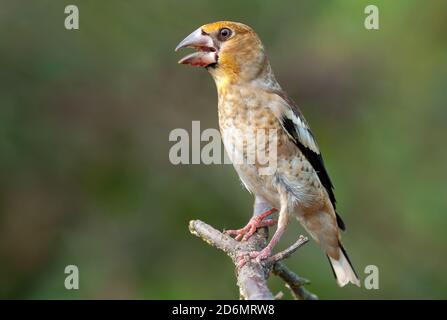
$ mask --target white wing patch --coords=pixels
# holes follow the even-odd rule
[[[294,124],[297,135],[300,142],[306,147],[318,154],[320,154],[319,149],[312,135],[308,126],[301,117],[296,114],[289,108],[285,106],[284,116],[291,120]]]
[[[320,154],[318,146],[312,134],[308,125],[305,120],[301,115],[299,110],[292,107],[293,103],[292,100],[288,101],[289,98],[281,95],[279,91],[267,91],[274,95],[274,99],[268,104],[268,106],[279,120],[286,119],[290,120],[293,123],[296,136],[292,135],[288,132],[287,133],[292,140],[298,139],[298,142],[318,155]]]

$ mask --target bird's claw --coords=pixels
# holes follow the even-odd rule
[[[249,253],[250,258],[255,259],[256,262],[259,263],[263,260],[264,260],[270,257],[272,252],[272,250],[268,247],[267,247],[260,251],[254,251]]]
[[[230,235],[235,235],[235,240],[240,241],[240,240],[245,241],[249,239],[256,231],[258,228],[275,225],[277,221],[272,219],[262,220],[267,216],[277,210],[272,208],[271,210],[267,211],[261,215],[252,217],[245,227],[235,230],[227,230],[223,232]]]
[[[239,273],[242,267],[246,265],[247,262],[249,262],[249,253],[247,252],[240,252],[236,258],[237,263],[236,264],[236,272]]]
[[[225,233],[231,235],[235,235],[235,240],[239,241],[240,240],[242,239],[244,241],[248,239],[256,230],[251,220],[250,221],[244,228],[243,228],[235,230],[225,230],[224,234]],[[253,228],[254,230],[254,231],[252,230]]]
[[[247,264],[251,260],[257,263],[261,263],[261,261],[266,259],[270,257],[272,252],[272,251],[268,246],[260,251],[258,251],[240,252],[236,258],[237,261],[236,266],[236,270],[238,274],[241,269],[241,268]]]

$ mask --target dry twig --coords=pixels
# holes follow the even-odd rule
[[[286,267],[281,261],[287,258],[309,240],[305,237],[300,235],[300,238],[291,246],[285,250],[260,263],[250,260],[237,272],[237,283],[239,287],[241,298],[249,300],[273,300],[275,297],[267,286],[267,280],[271,272],[278,276],[286,282],[286,286],[290,289],[294,298],[301,300],[314,300],[318,297],[305,289],[304,285],[309,284],[309,281],[300,277]],[[191,233],[199,237],[209,244],[225,252],[233,261],[237,265],[239,255],[243,252],[261,250],[266,246],[268,238],[268,232],[267,228],[260,228],[256,232],[249,240],[240,242],[235,240],[229,236],[215,229],[209,225],[199,220],[192,220],[189,225],[189,229]]]

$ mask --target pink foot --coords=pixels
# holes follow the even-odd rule
[[[273,208],[265,212],[260,215],[252,217],[245,227],[241,229],[235,230],[226,230],[225,232],[226,234],[235,235],[235,239],[239,241],[239,240],[246,241],[255,233],[258,228],[268,226],[272,226],[276,224],[276,220],[270,219],[264,221],[263,219],[278,210]]]
[[[267,247],[260,251],[253,251],[249,253],[250,258],[255,259],[258,263],[262,261],[260,260],[264,260],[270,257],[272,252],[272,251],[268,245]]]
[[[260,251],[241,252],[237,258],[237,267],[236,269],[238,273],[242,267],[251,259],[255,259],[255,261],[259,263],[262,260],[269,258],[272,254],[272,250],[278,242],[285,230],[285,225],[280,225],[273,236],[269,243],[265,248]]]
[[[254,259],[255,262],[259,263],[263,260],[264,260],[270,257],[272,253],[272,249],[270,249],[267,245],[267,247],[260,251],[254,251],[241,253],[237,258],[238,262],[237,261],[236,268],[237,272],[239,272],[242,267],[248,262],[251,260],[249,259]]]

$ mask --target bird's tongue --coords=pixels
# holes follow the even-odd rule
[[[211,52],[199,51],[188,55],[181,59],[178,63],[181,64],[188,64],[194,66],[206,67],[207,66],[211,64],[213,64],[217,62],[217,55],[215,52]]]

